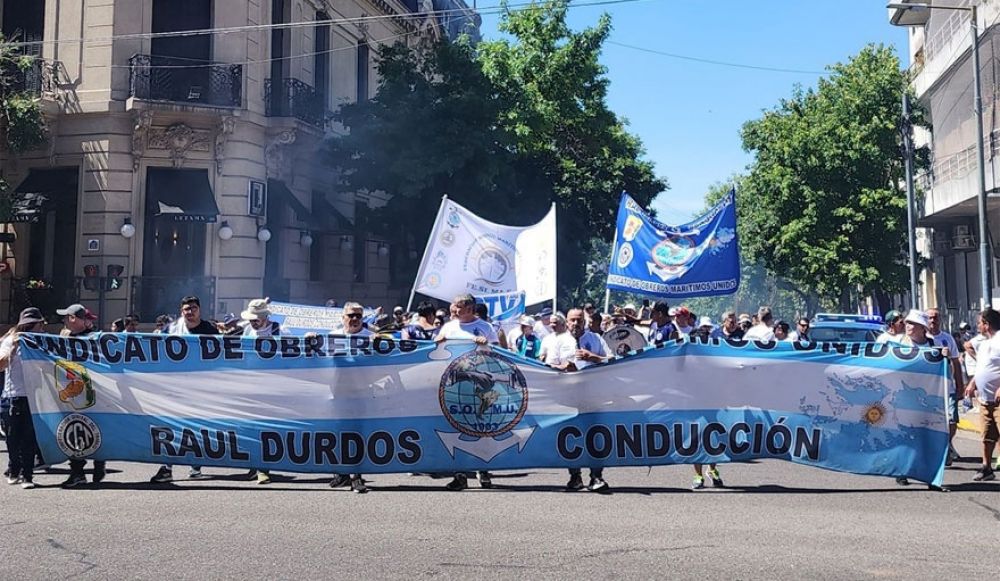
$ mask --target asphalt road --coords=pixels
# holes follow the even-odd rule
[[[368,477],[372,493],[359,495],[326,486],[326,480],[306,475],[276,479],[269,487],[243,481],[224,469],[206,469],[213,479],[155,486],[144,483],[156,469],[148,465],[112,463],[114,470],[100,489],[59,490],[65,471],[39,475],[35,491],[0,485],[0,565],[4,579],[229,579],[326,579],[346,576],[363,579],[496,578],[620,579],[624,578],[781,579],[928,579],[995,578],[1000,558],[1000,482],[971,483],[978,443],[973,436],[962,436],[957,446],[967,460],[946,471],[951,493],[930,492],[923,485],[897,486],[892,479],[847,475],[775,461],[722,466],[727,488],[690,491],[690,466],[608,470],[606,476],[613,487],[612,495],[562,491],[567,475],[557,469],[496,476],[494,490],[443,491],[444,480],[398,475]]]

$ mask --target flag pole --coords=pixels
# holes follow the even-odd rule
[[[447,199],[446,193],[442,198],[441,204],[433,226],[425,247],[411,291],[407,304],[406,311],[410,312],[415,295],[415,291],[418,281],[424,270],[432,240],[434,240],[437,234],[440,222],[443,215]]]
[[[553,249],[555,253],[553,264],[553,292],[552,309],[553,313],[557,312],[557,308],[558,282],[557,278],[558,258],[557,246],[554,243]],[[556,207],[556,203],[552,201],[551,209],[553,216],[553,236],[557,237],[557,227],[556,220],[557,216]]]
[[[610,275],[611,266],[615,258],[618,235],[617,223],[618,217],[616,212],[616,226],[613,241],[611,247],[611,254],[609,259],[608,272]],[[610,307],[610,289],[607,285],[607,276],[606,278],[606,287],[605,296],[604,313],[610,313],[609,309]],[[623,190],[622,195],[626,195],[628,192]],[[619,211],[621,206],[621,201],[619,205]]]

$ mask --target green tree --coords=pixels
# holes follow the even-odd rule
[[[762,262],[768,272],[787,279],[797,288],[849,309],[848,293],[859,286],[877,298],[884,312],[889,307],[889,295],[907,288],[906,248],[906,203],[902,183],[899,128],[902,92],[907,89],[907,79],[892,48],[869,45],[845,63],[830,66],[830,75],[820,80],[815,90],[799,90],[761,118],[745,124],[742,131],[744,149],[756,155],[744,182],[740,213],[740,236],[748,259]]]
[[[45,142],[45,126],[38,96],[31,94],[27,89],[27,80],[34,73],[39,73],[41,62],[34,57],[23,56],[0,35],[0,143],[8,154],[16,155],[37,148]],[[0,218],[9,216],[12,202],[9,196],[3,194],[0,198]],[[6,194],[8,186],[4,180],[0,178],[0,193]]]
[[[472,46],[463,42],[416,48],[393,46],[379,52],[380,87],[373,101],[343,106],[336,117],[350,132],[330,143],[331,163],[341,170],[343,186],[349,190],[386,192],[393,197],[371,217],[375,228],[404,247],[420,248],[428,235],[442,193],[489,220],[517,225],[532,224],[544,215],[553,201],[557,204],[559,247],[558,266],[560,297],[583,297],[586,266],[594,238],[611,239],[620,191],[627,190],[644,205],[667,185],[655,175],[638,139],[627,131],[625,123],[606,107],[607,73],[597,58],[610,30],[610,19],[604,15],[595,27],[574,33],[566,24],[567,0],[552,0],[517,11],[505,11],[499,27],[511,38]]]

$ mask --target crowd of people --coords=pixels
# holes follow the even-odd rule
[[[386,314],[381,307],[367,316],[361,303],[347,301],[342,308],[342,327],[329,332],[348,335],[390,335],[402,339],[442,341],[464,339],[508,349],[525,358],[536,359],[558,371],[573,372],[623,354],[611,349],[603,336],[615,327],[632,327],[651,345],[687,340],[808,341],[811,325],[809,317],[796,318],[794,330],[788,322],[775,318],[769,306],[760,307],[755,314],[725,311],[716,325],[710,316],[698,316],[687,306],[672,307],[663,301],[615,307],[605,314],[589,303],[560,312],[546,307],[534,316],[525,315],[509,327],[490,320],[487,307],[470,295],[458,295],[446,309],[426,300],[410,313],[399,305]],[[973,479],[979,481],[995,480],[992,458],[998,437],[996,418],[997,390],[1000,379],[1000,311],[984,309],[977,318],[976,334],[964,322],[956,335],[943,329],[939,310],[892,311],[885,316],[885,330],[875,342],[942,349],[949,359],[951,374],[948,413],[953,437],[958,419],[958,402],[963,399],[967,407],[977,407],[982,418],[983,435],[982,466]],[[48,468],[36,444],[25,378],[17,348],[17,334],[44,332],[46,319],[37,308],[23,309],[16,325],[0,340],[0,370],[4,371],[1,432],[7,439],[8,465],[4,475],[8,484],[34,488],[34,471]],[[288,329],[273,319],[268,298],[250,300],[245,310],[212,320],[203,318],[199,297],[187,296],[180,300],[178,316],[158,315],[150,332],[174,335],[238,335],[248,337],[289,335]],[[75,304],[55,312],[63,321],[62,335],[77,337],[97,332],[97,316],[84,305]],[[609,491],[601,467],[593,467],[586,485],[579,469],[570,469],[566,490]],[[359,494],[369,491],[362,474],[334,474],[330,487],[347,486]],[[70,460],[70,475],[60,486],[71,489],[87,484],[84,460]],[[143,326],[138,316],[130,315],[112,322],[111,332],[138,333]],[[153,484],[174,481],[173,466],[163,464],[150,479]],[[468,487],[469,473],[453,474],[446,488],[457,492]],[[103,461],[93,461],[91,484],[101,484],[108,471]],[[261,485],[271,483],[271,472],[259,466],[246,475]],[[692,489],[705,488],[705,467],[695,463]],[[710,463],[706,474],[714,487],[724,486],[718,466]],[[483,471],[474,474],[483,488],[492,487],[491,473]],[[188,479],[206,478],[199,466],[189,467]],[[950,448],[947,465],[958,457]],[[905,478],[897,478],[899,485],[909,484]]]

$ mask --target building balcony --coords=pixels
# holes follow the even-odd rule
[[[265,113],[267,117],[292,117],[310,125],[324,129],[328,116],[323,96],[312,86],[297,79],[289,78],[275,81],[267,78],[264,85]]]
[[[239,65],[152,55],[137,55],[130,58],[130,79],[129,96],[136,99],[215,107],[238,108],[242,106],[243,67]]]

